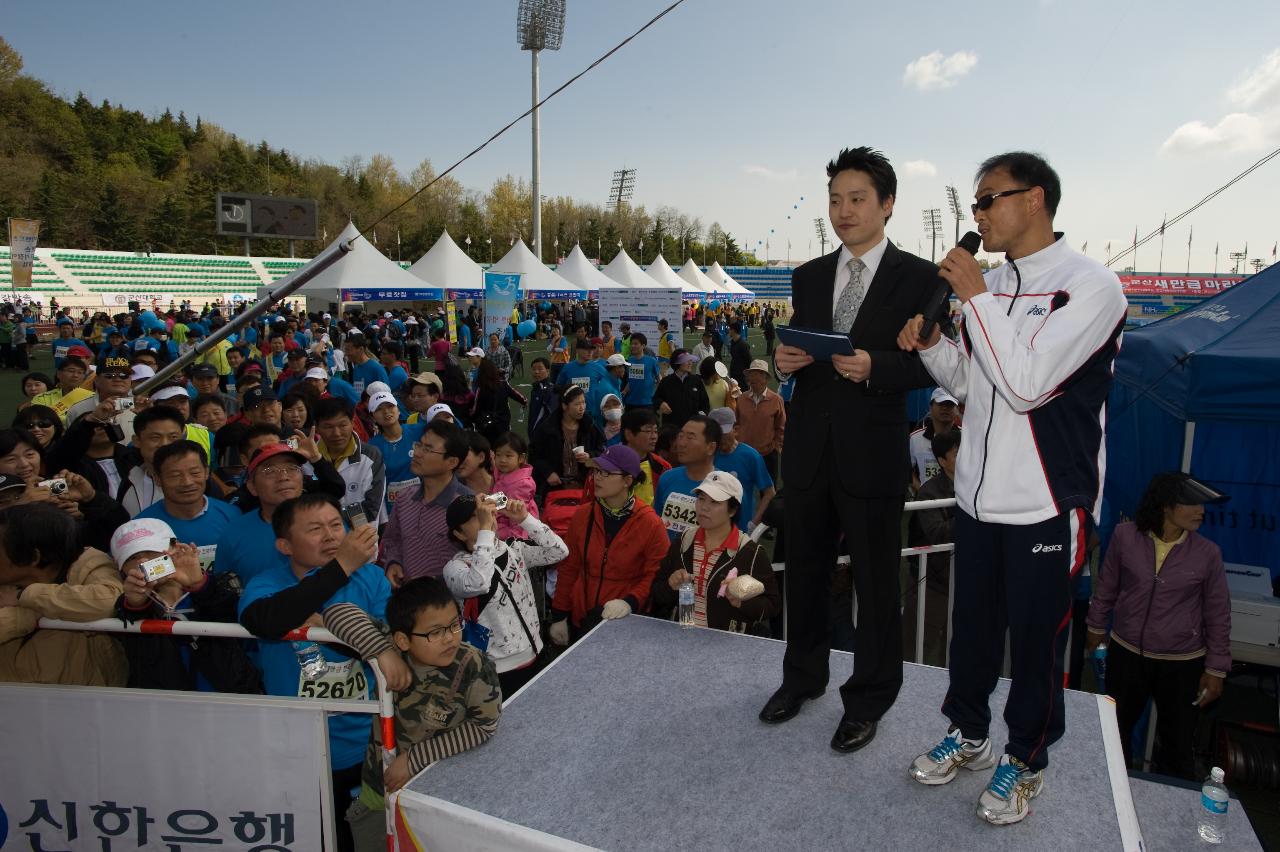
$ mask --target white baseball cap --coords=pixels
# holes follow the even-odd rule
[[[429,408],[425,415],[424,422],[429,423],[438,415],[443,414],[448,416],[452,420],[456,420],[453,415],[452,409],[447,404],[441,403],[437,403]]]
[[[619,366],[627,366],[627,361],[620,353],[614,353],[609,356],[606,361],[606,365],[610,367]]]
[[[370,396],[368,403],[368,408],[371,412],[375,411],[383,405],[389,403],[398,405],[394,396],[388,392],[378,392]]]
[[[172,385],[161,388],[150,395],[153,402],[173,398],[189,398],[189,394],[184,386]]]
[[[728,472],[712,470],[694,489],[694,493],[702,493],[718,502],[722,502],[732,498],[741,503],[743,496],[743,488],[738,478]]]
[[[389,311],[385,311],[383,317],[384,315],[384,318],[388,319],[392,318],[392,313]]]
[[[130,377],[130,381],[139,381],[155,377],[155,371],[151,366],[144,364],[134,364],[131,370]]]
[[[391,393],[391,388],[386,382],[376,381],[366,385],[365,391],[370,397],[378,393]]]
[[[949,402],[958,405],[958,400],[944,388],[938,386],[932,393],[930,399],[931,404]]]
[[[320,367],[312,367],[306,371],[303,377],[305,379],[316,379],[327,380],[329,376],[326,370]]]
[[[419,325],[418,321],[415,317],[411,315],[405,322],[406,325]]]
[[[485,350],[479,347],[474,347],[465,354],[469,357],[478,357],[482,358],[486,356]]]
[[[151,552],[162,553],[168,549],[175,535],[170,526],[162,520],[154,519],[136,519],[123,524],[116,529],[112,536],[110,545],[111,555],[117,566],[122,566],[130,557],[142,552]]]

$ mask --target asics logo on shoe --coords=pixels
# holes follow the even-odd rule
[[[1026,316],[1045,316],[1048,312],[1044,306],[1038,305],[1033,305],[1027,312]]]
[[[1036,544],[1032,549],[1032,553],[1038,553],[1061,552],[1063,549],[1063,545],[1059,544]]]

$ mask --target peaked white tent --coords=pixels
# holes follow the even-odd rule
[[[352,251],[301,287],[296,293],[315,298],[323,298],[333,301],[361,302],[403,300],[438,300],[443,298],[443,288],[413,275],[385,256],[360,235],[357,227],[351,221],[330,245],[354,239]],[[272,285],[277,287],[307,268],[307,264]]]
[[[605,289],[619,286],[617,282],[605,275],[589,260],[578,243],[565,259],[557,267],[556,274],[565,279],[572,285],[582,288],[590,293]]]
[[[524,298],[586,298],[586,288],[575,285],[551,270],[538,259],[522,240],[515,243],[507,254],[491,267],[490,271],[496,272],[520,274],[522,294]]]
[[[409,273],[436,286],[452,290],[482,292],[484,288],[483,268],[466,254],[445,230],[429,251],[409,268]]]
[[[754,299],[754,294],[733,279],[716,260],[707,270],[706,274],[710,279],[726,289],[736,299],[745,301]]]
[[[686,262],[677,272],[679,277],[690,284],[693,290],[710,297],[727,295],[727,293],[718,286],[708,276],[704,274],[695,262],[690,257]]]
[[[659,286],[656,281],[644,273],[636,263],[632,260],[624,249],[618,252],[614,259],[602,269],[602,273],[623,287],[634,289],[655,289]]]
[[[681,289],[683,299],[700,299],[704,294],[695,288],[693,284],[680,277],[670,266],[660,254],[653,263],[649,265],[645,272],[660,285],[667,288],[676,287]]]

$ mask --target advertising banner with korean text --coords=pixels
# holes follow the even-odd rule
[[[0,684],[0,741],[5,744],[4,772],[0,772],[0,850],[151,850],[220,848],[269,852],[322,849],[320,776],[329,771],[316,738],[324,736],[324,722],[317,708],[284,700],[136,690]]]
[[[1162,295],[1214,296],[1245,279],[1238,276],[1226,277],[1146,276],[1126,275],[1119,275],[1125,294]]]
[[[17,289],[32,287],[32,274],[40,224],[40,220],[8,218],[9,236],[9,247],[12,278],[12,288]]]
[[[497,273],[485,271],[484,275],[485,279],[484,323],[486,339],[475,344],[483,348],[487,347],[487,335],[496,332],[501,340],[510,325],[512,312],[520,295],[520,273]]]
[[[628,324],[632,332],[640,332],[645,335],[649,347],[656,353],[659,348],[658,320],[666,319],[670,331],[675,332],[676,347],[681,345],[680,330],[682,326],[682,292],[675,288],[602,288],[599,297],[599,313],[601,320],[612,321],[614,334],[620,337],[622,324]]]

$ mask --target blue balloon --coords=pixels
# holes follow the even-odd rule
[[[540,305],[541,310],[547,311],[551,310],[552,306],[549,301],[543,301]]]
[[[537,328],[537,322],[532,319],[521,321],[517,326],[517,332],[522,337],[529,337],[533,335]]]
[[[718,301],[710,301],[707,306],[710,310],[715,311],[721,307],[721,303]]]

